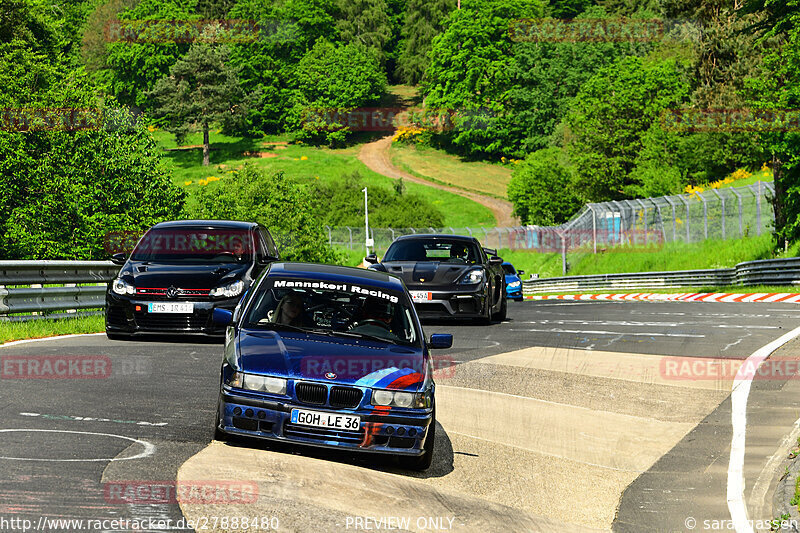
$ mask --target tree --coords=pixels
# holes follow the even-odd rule
[[[199,126],[203,133],[203,165],[208,166],[210,149],[209,130],[211,125],[232,122],[237,114],[241,114],[243,110],[237,108],[242,102],[242,91],[235,70],[229,66],[229,51],[225,45],[211,45],[203,43],[194,43],[185,57],[181,58],[170,70],[170,75],[160,79],[150,94],[156,103],[155,116],[164,119],[166,129],[177,136],[179,144],[191,130]]]
[[[510,72],[512,43],[509,33],[509,24],[512,19],[533,17],[542,14],[542,5],[533,0],[493,0],[486,2],[475,0],[463,0],[461,9],[451,13],[447,20],[444,32],[434,39],[430,65],[426,71],[426,81],[423,86],[426,106],[456,117],[454,128],[444,137],[465,153],[474,155],[503,154],[509,142],[509,129],[515,118],[508,113],[509,93],[512,87]]]
[[[520,217],[522,224],[549,225],[556,225],[566,222],[584,203],[582,199],[574,193],[572,171],[564,161],[564,155],[559,148],[549,148],[534,152],[527,157],[524,162],[516,167],[508,186],[508,196],[514,205],[514,214]]]
[[[622,58],[608,67],[601,70],[583,85],[565,119],[568,130],[570,159],[576,166],[576,185],[586,199],[593,202],[622,199],[634,193],[637,183],[630,177],[642,145],[642,137],[664,110],[677,107],[689,96],[689,86],[681,75],[678,65],[674,60],[645,61],[641,58],[630,56]]]
[[[161,160],[160,151],[149,132],[125,110],[115,109],[113,100],[106,98],[103,106],[95,96],[96,87],[89,83],[84,70],[49,61],[44,53],[31,51],[23,41],[0,44],[0,106],[8,108],[77,109],[87,120],[84,129],[69,130],[63,122],[39,123],[39,127],[19,128],[19,131],[0,130],[0,257],[8,259],[104,259],[108,254],[103,250],[104,234],[114,231],[143,230],[157,222],[179,216],[185,194],[173,184]]]
[[[267,176],[250,164],[246,164],[243,169],[230,175],[230,177],[199,190],[197,206],[190,214],[197,218],[212,218],[258,222],[268,228],[274,236],[283,260],[328,263],[336,263],[339,258],[333,249],[328,245],[327,236],[312,210],[314,199],[310,191],[305,187],[284,176],[282,172]]]
[[[177,0],[143,0],[134,7],[118,14],[123,29],[129,28],[117,37],[116,26],[110,26],[109,31],[105,67],[98,70],[95,74],[95,79],[104,86],[105,90],[124,104],[150,110],[148,94],[154,87],[157,81],[168,74],[170,68],[190,49],[191,41],[175,37],[168,32],[164,33],[160,29],[169,28],[170,21],[183,21],[200,19],[196,12],[196,0],[181,1]],[[138,21],[148,21],[152,26],[140,26]]]
[[[401,33],[403,43],[402,50],[397,62],[397,74],[405,83],[415,85],[420,82],[429,64],[429,54],[434,38],[441,33],[444,27],[444,22],[449,13],[456,9],[456,0],[408,0]]]
[[[402,180],[396,180],[394,189],[370,185],[368,191],[369,212],[370,222],[374,227],[443,227],[444,216],[431,202],[420,196],[406,192]],[[353,173],[338,180],[316,185],[313,189],[316,202],[315,210],[320,223],[332,226],[361,226],[364,221],[363,189],[366,185],[359,173]]]
[[[772,40],[778,42],[762,56],[763,74],[747,79],[748,103],[753,107],[759,109],[797,110],[800,106],[800,2],[796,0],[783,1],[769,0],[751,0],[744,5],[743,12],[759,14],[755,27],[759,32],[761,42]],[[796,121],[791,124],[779,126],[774,130],[761,133],[760,137],[770,155],[775,191],[773,202],[775,217],[775,236],[779,244],[800,238],[800,134]]]
[[[584,83],[599,69],[626,55],[643,55],[653,48],[653,44],[646,42],[580,42],[519,42],[513,46],[513,59],[509,65],[512,82],[510,93],[509,112],[514,118],[510,126],[509,143],[506,147],[507,153],[519,157],[549,145],[551,136],[559,122],[563,119],[572,101]],[[577,19],[602,19],[609,17],[603,8],[592,8]]]
[[[321,39],[297,65],[295,71],[296,78],[292,109],[287,122],[299,139],[315,142],[341,143],[348,130],[346,124],[324,120],[331,113],[376,104],[385,91],[386,77],[377,60],[365,47],[356,44],[336,45]]]
[[[382,65],[386,63],[386,48],[392,36],[392,29],[388,4],[386,0],[337,0],[337,6],[339,10],[339,17],[336,26],[342,40],[346,43],[354,43],[362,45],[375,54]]]

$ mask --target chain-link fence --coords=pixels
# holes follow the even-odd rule
[[[774,187],[771,182],[758,182],[747,186],[708,190],[689,194],[587,204],[567,223],[557,226],[411,228],[370,228],[371,250],[381,254],[400,235],[425,233],[468,235],[476,237],[484,246],[494,248],[524,249],[562,254],[566,273],[566,255],[570,252],[594,253],[616,247],[653,246],[672,241],[697,242],[709,239],[721,240],[760,235],[771,230],[775,221],[772,203]],[[325,227],[330,244],[353,249],[366,249],[366,231],[364,227]]]

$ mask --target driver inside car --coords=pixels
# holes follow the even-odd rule
[[[468,255],[468,251],[466,246],[458,244],[453,244],[450,249],[450,261],[462,261],[467,262]]]
[[[375,335],[387,338],[399,339],[393,330],[393,319],[392,304],[383,299],[375,297],[367,297],[364,302],[359,317],[354,323],[350,330],[356,332]]]
[[[307,327],[315,325],[307,316],[304,311],[303,297],[298,293],[293,291],[286,294],[281,300],[275,310],[272,322],[299,327]]]

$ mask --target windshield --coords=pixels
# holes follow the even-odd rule
[[[517,273],[516,272],[513,266],[509,264],[503,264],[502,267],[505,273],[508,274],[514,275]]]
[[[245,326],[272,329],[295,329],[333,335],[354,335],[399,344],[419,346],[420,336],[414,324],[409,300],[401,293],[349,283],[328,283],[317,280],[266,280],[254,299],[245,321]]]
[[[450,262],[464,264],[474,264],[480,262],[480,253],[477,246],[472,243],[459,240],[450,241],[439,239],[429,240],[403,240],[394,242],[387,251],[383,261],[431,261]]]
[[[214,229],[202,228],[168,228],[150,229],[138,243],[131,256],[133,261],[203,263],[248,262],[252,260],[254,246],[251,233],[245,229],[218,228]]]

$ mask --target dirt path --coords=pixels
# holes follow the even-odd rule
[[[512,214],[513,206],[510,202],[503,200],[428,181],[405,172],[392,164],[389,152],[393,136],[389,135],[371,143],[364,144],[359,153],[358,157],[368,168],[382,175],[395,179],[403,178],[404,180],[428,186],[456,194],[474,201],[490,209],[497,221],[497,226],[503,227],[518,226],[518,222]]]

